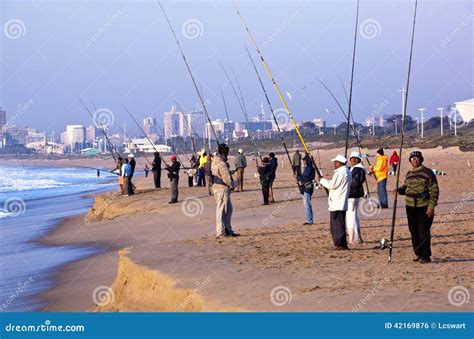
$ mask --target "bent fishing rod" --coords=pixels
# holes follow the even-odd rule
[[[108,144],[115,163],[117,160],[115,156],[115,152],[119,157],[121,157],[120,153],[117,150],[113,145],[107,135],[104,128],[103,129],[103,124],[98,122],[94,116],[90,111],[81,98],[77,98],[83,106],[91,117],[96,126],[100,129],[106,139],[107,144]]]
[[[345,156],[347,159],[347,155],[349,144],[349,134],[352,109],[352,105],[353,83],[354,78],[355,60],[356,55],[357,37],[358,30],[359,12],[359,8],[360,0],[357,0],[356,18],[355,21],[354,36],[353,51],[352,60],[351,77],[349,93],[348,106],[347,122],[346,131]]]
[[[160,7],[167,22],[181,55],[191,79],[205,114],[209,124],[213,132],[215,137],[215,141],[218,147],[220,145],[219,142],[218,137],[214,129],[208,112],[204,100],[200,91],[199,90],[193,74],[184,53],[176,34],[163,6],[160,0],[158,0],[158,4]]]
[[[295,120],[275,80],[257,44],[255,39],[248,26],[245,20],[239,10],[234,0],[232,0],[232,3],[237,15],[240,19],[241,23],[243,27],[247,32],[250,39],[256,51],[259,56],[264,67],[286,111],[287,115],[288,115],[303,146],[307,155],[309,156],[318,175],[322,176],[321,172],[314,159],[305,141]],[[326,193],[329,193],[328,189],[325,188]]]
[[[169,166],[159,152],[155,145],[150,139],[138,122],[135,118],[130,112],[123,104],[122,106],[127,113],[132,119],[140,130],[145,136],[155,150],[155,152],[157,152],[165,165],[165,166]]]
[[[404,136],[405,128],[408,97],[409,88],[412,63],[414,40],[416,23],[417,5],[418,0],[415,0],[414,5],[413,20],[413,24],[411,38],[409,59],[408,66],[406,84],[406,88],[404,100],[404,104],[402,117],[401,138],[399,151],[400,157],[398,166],[399,170],[397,171],[395,188],[396,190],[393,205],[394,203],[391,224],[390,240],[389,247],[389,256],[388,261],[391,262],[392,260],[392,255],[394,236],[396,216],[398,197],[398,190],[400,177]]]
[[[278,120],[274,111],[273,107],[269,98],[262,80],[253,59],[247,47],[245,47],[245,49],[251,62],[265,97],[268,105],[272,114],[272,116],[279,133],[280,139],[282,143],[289,161],[290,165],[292,168],[294,173],[296,173],[293,164],[286,142],[283,136],[283,133],[278,122]]]
[[[260,158],[261,163],[263,161],[262,157],[257,145],[252,135],[250,128],[250,123],[247,112],[245,108],[244,104],[239,97],[239,96],[233,83],[221,62],[220,65],[232,89],[240,108],[243,114],[247,124],[247,128],[249,133],[250,141],[255,151],[255,159],[257,167],[257,169],[259,165],[258,162],[257,157]],[[237,82],[237,79],[234,72],[235,81],[236,80]],[[242,99],[243,101],[243,96]]]
[[[169,141],[172,145],[171,144],[171,148],[173,152],[176,156],[179,162],[184,166],[184,162],[181,159],[178,152],[178,147],[172,143],[171,143],[169,139],[168,138],[168,143]],[[163,135],[164,135],[164,132],[162,128],[158,125],[157,126],[158,128]],[[184,154],[188,161],[190,162],[189,156],[188,158],[186,155],[186,154]]]

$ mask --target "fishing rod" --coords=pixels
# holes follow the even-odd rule
[[[115,150],[115,151],[118,155],[120,158],[120,154],[117,149],[116,145],[113,145],[111,141],[108,138],[106,139],[109,145],[109,148],[111,148],[111,150]],[[97,112],[98,111],[94,101],[92,99],[92,104],[94,108],[95,112]],[[105,128],[104,129],[102,122],[101,124],[100,123],[103,133],[106,133]],[[97,119],[95,119],[95,120],[97,124]],[[114,156],[114,159],[116,162],[115,158]]]
[[[222,87],[220,85],[220,90],[223,103],[225,111],[227,122],[228,126],[230,122],[228,111],[226,103],[225,98]],[[235,144],[232,134],[230,137],[232,144],[232,146],[234,154],[236,154],[235,145]],[[229,127],[228,133],[230,133],[230,129]]]
[[[189,133],[189,135],[191,139],[192,146],[195,158],[196,156],[197,158],[197,152],[193,135],[195,132],[195,131],[189,123],[188,124],[187,118],[184,112],[179,103],[175,100],[174,101],[174,102],[178,107],[180,111],[181,111],[183,115],[183,119],[185,122],[185,124]],[[205,147],[204,141],[203,144]]]
[[[104,125],[102,123],[98,123],[94,116],[90,111],[81,98],[78,98],[78,99],[83,106],[91,117],[92,119],[101,131],[106,139],[107,145],[108,143],[110,150],[111,148],[111,153],[115,162],[117,162],[114,152],[120,157],[120,153],[117,150],[113,145],[107,135],[102,125]]]
[[[117,124],[116,127],[123,133],[125,137],[129,139],[132,143],[133,145],[132,139],[129,134],[126,133],[125,129],[121,127]],[[149,165],[153,167],[153,164],[146,155],[144,151],[143,154],[143,155],[145,159],[148,163]]]
[[[264,66],[269,77],[272,82],[275,89],[291,121],[304,148],[306,153],[311,159],[316,172],[320,176],[322,176],[320,170],[311,154],[309,149],[292,114],[291,113],[287,104],[273,76],[257,44],[255,39],[243,17],[239,11],[234,0],[232,0],[233,6],[237,14],[240,19],[242,25],[247,32],[252,43]],[[326,192],[329,193],[328,189],[325,188]]]
[[[259,157],[261,162],[262,162],[262,158],[259,150],[254,139],[250,130],[250,123],[247,112],[245,108],[244,104],[239,97],[239,96],[234,85],[229,76],[221,62],[220,65],[231,87],[236,98],[247,123],[247,128],[249,132],[250,140],[251,143],[255,150],[255,159],[257,167],[258,169],[258,163],[257,156]],[[238,82],[236,77],[234,72],[234,76],[237,82]],[[243,96],[242,99],[243,101]]]
[[[355,21],[354,36],[353,53],[352,60],[351,77],[349,93],[348,111],[347,118],[346,134],[345,155],[346,159],[349,145],[349,134],[350,126],[349,128],[351,116],[353,87],[354,74],[355,64],[356,51],[357,41],[358,23],[359,19],[359,8],[360,0],[357,0],[356,20]]]
[[[268,105],[272,114],[273,119],[278,130],[281,141],[283,145],[291,167],[292,167],[294,173],[296,173],[293,164],[286,142],[283,136],[283,133],[278,122],[278,120],[274,111],[273,107],[269,98],[262,80],[253,59],[247,47],[245,47],[245,49],[252,64],[258,79],[263,92],[264,92],[265,97]]]
[[[212,129],[212,131],[216,138],[218,144],[218,135],[215,130],[214,127],[211,120],[211,122],[209,122],[210,129]],[[207,133],[207,128],[206,130],[206,134],[208,137],[208,143],[209,153],[211,153],[211,144],[210,146],[211,134],[209,133]],[[202,87],[202,83],[200,87],[200,92],[203,99],[205,98],[204,95],[204,93]],[[204,100],[204,104],[207,108],[207,104]],[[206,147],[207,146],[203,147],[206,148]]]
[[[123,104],[122,106],[127,113],[132,119],[140,130],[145,136],[155,150],[159,155],[166,167],[168,165],[165,160],[161,155],[154,144],[150,139],[138,122],[130,112]]]
[[[217,146],[220,146],[219,141],[216,133],[213,127],[209,114],[207,110],[206,105],[200,92],[198,88],[193,74],[184,53],[179,41],[163,6],[160,0],[157,1],[161,9],[170,29],[181,55],[190,76],[193,84],[198,96],[211,129],[214,133],[216,140]]]
[[[415,31],[416,22],[417,4],[418,0],[415,0],[414,4],[413,23],[411,38],[410,50],[408,67],[406,84],[406,88],[404,102],[403,112],[402,117],[401,138],[399,151],[400,156],[399,165],[399,170],[397,171],[395,188],[398,189],[401,169],[402,153],[403,149],[404,135],[405,129],[407,105],[411,71],[413,51]],[[393,261],[392,260],[392,255],[394,236],[396,216],[398,197],[398,190],[395,193],[393,210],[391,224],[390,240],[389,245],[389,262]]]
[[[178,148],[176,145],[172,145],[172,150],[175,154],[179,162],[184,165],[184,163],[180,158],[178,151],[177,152]],[[164,133],[164,132],[162,128],[158,125],[157,126],[158,128],[163,135]],[[184,154],[188,161],[190,162],[189,156],[188,158],[186,154]],[[169,142],[169,139],[168,140]]]

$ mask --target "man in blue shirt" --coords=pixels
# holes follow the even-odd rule
[[[129,196],[134,194],[131,180],[132,172],[132,168],[130,164],[129,163],[128,159],[124,159],[123,162],[122,168],[122,172],[124,191],[124,195],[128,197]]]

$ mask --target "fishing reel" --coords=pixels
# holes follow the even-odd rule
[[[391,246],[391,242],[388,240],[384,238],[382,238],[379,242],[374,248],[374,249],[378,249],[383,250],[386,248],[389,248]]]

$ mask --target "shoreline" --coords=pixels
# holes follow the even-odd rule
[[[146,286],[159,285],[160,277],[171,286],[165,294],[173,294],[177,289],[188,295],[207,281],[206,287],[198,288],[199,302],[191,303],[202,310],[291,311],[466,311],[473,308],[468,304],[461,308],[452,307],[445,297],[450,287],[460,285],[472,289],[472,283],[467,280],[471,259],[467,251],[472,214],[468,207],[474,205],[472,199],[467,200],[450,224],[450,211],[458,209],[464,188],[473,187],[460,184],[469,178],[467,171],[457,172],[448,158],[431,160],[450,170],[449,176],[437,177],[443,182],[452,182],[453,191],[448,195],[445,186],[434,227],[433,250],[434,263],[424,267],[411,262],[411,251],[403,204],[399,204],[396,233],[395,263],[386,266],[386,251],[376,251],[372,249],[385,233],[392,209],[363,220],[367,234],[365,244],[355,247],[347,253],[335,254],[330,250],[326,196],[318,191],[313,200],[317,224],[301,233],[301,226],[295,223],[302,218],[303,209],[299,194],[291,195],[291,179],[283,163],[275,192],[279,201],[266,209],[260,207],[260,193],[253,176],[253,169],[247,170],[248,192],[233,194],[234,214],[234,228],[243,234],[240,238],[218,241],[214,239],[214,201],[205,194],[204,189],[183,187],[187,180],[180,180],[180,203],[173,206],[167,204],[168,190],[148,190],[152,180],[145,181],[143,177],[136,182],[144,192],[129,199],[118,199],[110,204],[111,217],[80,227],[74,239],[78,245],[91,236],[107,250],[91,257],[70,263],[60,269],[55,286],[42,296],[53,303],[42,311],[149,311],[168,310],[150,299]],[[111,289],[116,301],[94,309],[92,295],[96,289],[104,286]],[[281,307],[271,302],[270,293],[280,285],[291,290],[292,302]],[[202,213],[190,218],[183,214],[182,208],[184,199],[195,197],[202,203]],[[64,223],[43,241],[54,244],[61,244],[75,225]],[[125,280],[127,269],[120,269],[120,254],[126,248],[130,248],[124,259],[137,275],[149,277],[138,281]],[[321,150],[322,162],[326,162],[334,152]],[[377,294],[368,306],[363,299],[375,290]],[[134,289],[128,291],[119,281],[133,283]],[[352,275],[346,276],[337,267],[346,267]],[[441,281],[427,273],[435,268]],[[429,153],[431,157],[439,157],[439,151],[435,149]],[[464,154],[460,158],[472,159],[472,153]],[[389,275],[387,282],[381,273]],[[255,201],[255,206],[249,205],[249,201]],[[369,181],[373,193],[374,183]],[[346,279],[351,285],[342,284]],[[365,269],[359,273],[358,267]]]

